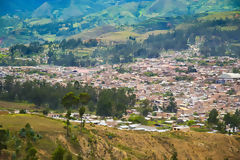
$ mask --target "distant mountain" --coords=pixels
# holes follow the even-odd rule
[[[47,12],[46,17],[50,16],[49,11],[52,14],[56,14],[56,18],[67,18],[81,16],[85,16],[89,14],[101,12],[107,9],[107,14],[111,14],[109,7],[117,9],[113,11],[119,11],[120,16],[121,14],[120,8],[121,10],[123,6],[130,6],[125,9],[125,12],[132,13],[132,8],[131,6],[138,10],[138,14],[133,15],[134,17],[145,16],[153,16],[157,15],[164,16],[177,15],[188,14],[192,14],[204,12],[217,11],[221,11],[232,10],[238,8],[240,4],[239,0],[36,0],[2,0],[0,7],[0,15],[11,14],[9,15],[16,14],[23,15],[28,16],[31,15],[35,17],[40,17],[44,16],[43,12],[44,12],[47,6]],[[127,8],[131,9],[126,11]],[[31,12],[33,14],[27,14]],[[48,9],[51,8],[51,10]]]
[[[36,18],[49,17],[51,18],[53,16],[52,13],[52,7],[48,2],[44,2],[46,3],[43,3],[40,7],[35,10],[34,11],[32,15],[32,17]]]
[[[24,42],[24,43],[35,40],[46,40],[50,41],[57,40],[78,34],[85,30],[93,29],[94,28],[108,25],[115,26],[129,26],[138,24],[144,22],[149,22],[144,26],[144,30],[138,27],[138,31],[143,31],[154,30],[155,27],[150,26],[154,17],[154,23],[159,27],[159,22],[165,26],[169,23],[169,17],[178,18],[177,22],[170,21],[172,23],[179,23],[181,20],[181,16],[199,14],[213,12],[221,12],[239,10],[240,6],[240,0],[0,0],[0,37],[3,41],[2,46],[8,46],[15,43]],[[152,29],[146,29],[148,25]]]

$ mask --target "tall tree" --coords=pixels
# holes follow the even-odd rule
[[[0,128],[0,153],[1,155],[1,150],[6,149],[7,149],[7,143],[9,136],[9,131],[5,130]]]
[[[174,113],[178,112],[177,111],[177,103],[175,102],[175,98],[172,96],[170,96],[169,99],[169,103],[166,110],[169,112]]]
[[[79,114],[81,121],[81,128],[85,127],[84,126],[83,120],[83,116],[85,112],[85,110],[86,110],[84,105],[87,105],[90,99],[90,95],[87,93],[80,93],[79,96],[79,101],[81,105],[79,109]]]
[[[231,117],[230,113],[225,114],[227,115],[224,115],[223,121],[224,120],[226,125],[232,124],[231,123]]]
[[[217,125],[219,120],[218,120],[217,116],[218,118],[218,111],[216,109],[212,109],[209,114],[208,122],[209,124],[213,124]]]
[[[1,81],[0,82],[0,96],[3,90],[3,85]]]
[[[151,104],[149,100],[145,99],[144,102],[143,100],[140,106],[141,107],[140,110],[141,115],[142,115],[146,117],[151,110],[152,112],[152,108],[150,104]]]
[[[67,110],[66,119],[67,117],[67,136],[69,136],[69,130],[70,120],[69,122],[71,114],[71,107],[72,109],[73,105],[77,105],[79,100],[78,97],[75,96],[73,92],[70,92],[66,94],[62,99],[62,104]]]
[[[79,89],[80,87],[80,83],[77,81],[74,82],[74,87],[75,89]]]
[[[99,94],[99,98],[97,104],[97,109],[96,114],[100,116],[110,116],[114,115],[111,113],[113,113],[112,102],[113,99],[111,99],[112,95],[110,94],[112,94],[110,90],[102,90]]]
[[[80,93],[79,96],[79,101],[81,105],[81,106],[86,105],[87,105],[90,99],[90,95],[87,93]]]

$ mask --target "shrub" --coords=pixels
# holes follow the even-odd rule
[[[134,123],[148,124],[147,123],[147,122],[143,116],[139,115],[131,115],[129,119],[128,120]]]
[[[18,112],[21,114],[26,114],[26,110],[22,109]]]

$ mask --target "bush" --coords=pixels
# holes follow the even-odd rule
[[[47,109],[43,110],[43,115],[48,115],[49,111],[50,110]]]
[[[128,120],[134,123],[148,124],[147,123],[147,122],[143,116],[139,115],[131,115],[129,119]]]
[[[18,112],[21,114],[26,114],[26,110],[22,109]]]
[[[65,160],[73,160],[72,154],[69,152],[68,152],[65,157]]]
[[[58,145],[58,146],[54,152],[52,156],[52,160],[63,160],[64,155],[65,151],[65,150],[62,146]]]
[[[177,120],[177,117],[171,117],[171,120]]]

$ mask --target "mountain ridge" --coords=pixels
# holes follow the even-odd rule
[[[97,1],[89,0],[41,0],[36,3],[32,0],[27,1],[25,0],[20,1],[16,0],[8,1],[4,0],[0,8],[0,14],[5,16],[0,17],[0,39],[3,39],[3,44],[0,44],[2,46],[7,46],[18,43],[18,42],[25,43],[38,40],[43,41],[52,41],[70,37],[78,34],[84,31],[94,29],[94,28],[108,25],[115,26],[135,26],[148,20],[150,20],[148,25],[152,29],[144,29],[150,31],[154,29],[151,25],[151,19],[155,18],[154,23],[160,19],[159,23],[162,23],[162,18],[166,18],[162,24],[166,27],[163,29],[170,29],[165,25],[173,22],[166,17],[170,17],[192,16],[199,14],[207,14],[213,12],[221,12],[238,10],[240,5],[238,0],[231,1],[229,0],[197,0],[192,1],[188,0],[114,0],[95,0]],[[26,2],[27,6],[23,6],[24,2]]]

